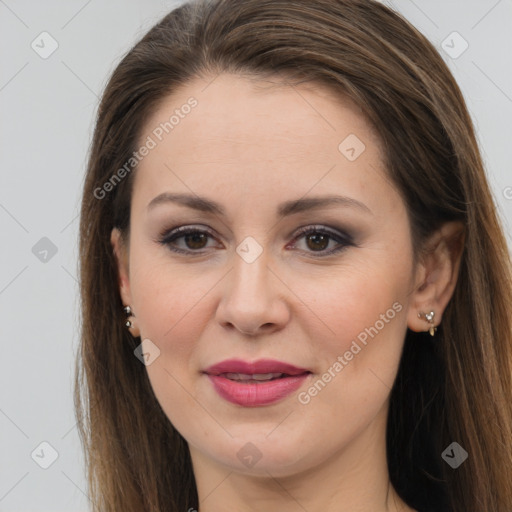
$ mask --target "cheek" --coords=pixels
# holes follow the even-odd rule
[[[208,303],[208,294],[218,280],[218,276],[212,273],[208,274],[191,268],[182,268],[177,264],[170,263],[168,258],[164,258],[160,255],[152,260],[150,256],[135,254],[133,260],[133,271],[130,278],[132,294],[134,301],[134,309],[137,313],[137,321],[141,332],[141,336],[174,345],[173,350],[180,352],[190,346],[189,340],[194,339],[194,333],[201,330],[200,318],[207,320],[205,309]]]
[[[373,262],[368,260],[359,266],[348,266],[329,279],[313,282],[308,278],[302,278],[301,296],[305,303],[309,303],[321,322],[324,342],[331,348],[330,352],[342,353],[350,348],[352,341],[357,340],[363,344],[377,334],[382,338],[400,341],[396,334],[404,331],[405,317],[401,312],[405,311],[409,284],[408,280],[394,272],[392,266],[382,262]],[[318,334],[311,339],[318,339]]]
[[[316,351],[320,356],[317,373],[306,388],[301,389],[297,397],[300,419],[302,424],[301,439],[318,439],[319,431],[334,442],[326,448],[320,440],[311,442],[316,446],[304,456],[311,459],[310,464],[317,463],[315,457],[325,454],[322,450],[327,449],[333,451],[347,446],[372,424],[378,416],[384,422],[384,412],[397,373],[406,329],[405,308],[400,299],[406,299],[386,288],[359,286],[349,287],[348,282],[343,290],[347,292],[346,301],[337,294],[339,307],[328,306],[325,319],[335,331],[335,335],[314,338]]]
[[[163,410],[175,428],[183,434],[194,430],[199,432],[198,437],[209,436],[213,427],[205,422],[204,411],[198,401],[197,390],[198,364],[197,360],[198,344],[207,323],[214,313],[206,295],[217,280],[186,277],[173,270],[153,266],[146,271],[139,272],[132,284],[133,295],[137,300],[137,319],[141,334],[141,339],[149,339],[158,347],[159,355],[146,369],[154,393]]]
[[[134,257],[131,278],[132,295],[135,301],[134,305],[142,340],[149,339],[158,347],[159,355],[146,369],[155,395],[170,420],[178,430],[187,429],[190,421],[196,422],[200,426],[203,412],[197,402],[196,380],[198,376],[198,342],[203,336],[204,330],[215,314],[209,293],[218,281],[218,275],[212,275],[179,268],[168,261],[151,261]]]
[[[370,340],[378,338],[382,340],[381,344],[389,344],[395,341],[399,344],[400,340],[395,337],[397,330],[401,331],[405,318],[400,314],[404,307],[405,292],[398,287],[390,287],[377,276],[375,279],[368,278],[364,281],[360,280],[356,282],[347,282],[341,295],[346,297],[342,305],[342,309],[338,310],[336,327],[342,342],[341,349],[349,350],[354,341],[363,347],[369,347]]]
[[[322,293],[310,293],[312,309],[319,312],[319,316],[326,328],[322,328],[323,336],[309,332],[319,356],[318,366],[320,382],[308,389],[302,397],[301,403],[315,403],[314,409],[324,410],[331,415],[340,415],[340,421],[349,409],[361,415],[376,413],[383,404],[392,387],[397,372],[407,326],[407,310],[410,281],[406,272],[395,272],[397,267],[408,271],[411,261],[391,252],[384,258],[368,258],[363,264],[348,266],[336,278],[324,284]],[[308,284],[303,282],[304,293]]]

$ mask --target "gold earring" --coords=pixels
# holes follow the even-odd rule
[[[434,322],[435,313],[436,312],[432,311],[428,313],[419,312],[418,315],[419,318],[425,318],[430,325],[428,331],[432,337],[434,336],[437,329]]]

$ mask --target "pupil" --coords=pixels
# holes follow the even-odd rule
[[[203,248],[205,244],[204,243],[206,240],[206,235],[203,233],[192,233],[194,234],[189,234],[185,236],[186,245],[190,248],[193,249],[199,249]]]
[[[328,244],[329,238],[329,236],[322,234],[312,234],[307,236],[307,241],[313,243],[313,245],[312,245],[308,243],[308,247],[311,249],[316,250],[321,250],[326,248]]]

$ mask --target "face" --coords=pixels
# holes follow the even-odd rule
[[[384,171],[379,139],[357,108],[320,86],[292,86],[222,74],[210,83],[197,79],[169,96],[147,123],[140,142],[149,147],[134,176],[129,242],[123,245],[114,231],[112,240],[120,256],[121,296],[135,313],[134,324],[150,357],[146,367],[154,393],[170,421],[188,442],[196,461],[200,459],[238,472],[287,476],[320,465],[335,453],[357,454],[355,448],[383,438],[390,390],[398,369],[415,280],[410,227],[404,202]]]

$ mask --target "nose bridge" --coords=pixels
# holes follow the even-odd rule
[[[249,244],[246,248],[243,242],[237,247],[237,253],[234,257],[232,270],[227,277],[227,282],[217,312],[219,323],[232,325],[242,332],[246,333],[255,333],[263,326],[272,325],[276,327],[286,321],[288,313],[286,305],[280,295],[275,277],[269,267],[269,253],[263,249],[257,256],[254,251],[255,247]]]
[[[265,302],[271,299],[271,284],[269,278],[270,271],[268,265],[268,251],[263,251],[255,259],[247,259],[239,255],[240,247],[236,249],[238,254],[234,257],[234,267],[231,273],[231,295],[237,300],[239,305],[244,305],[244,307],[251,305],[254,310],[257,305],[260,309]]]

